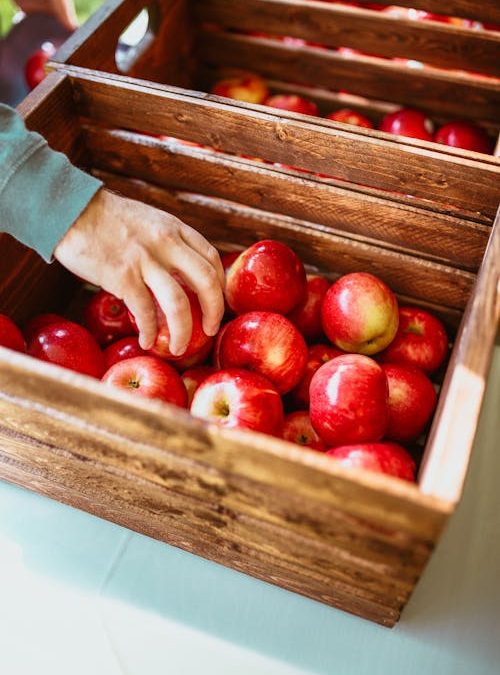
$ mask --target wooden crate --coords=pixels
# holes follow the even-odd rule
[[[291,117],[277,120],[272,114],[159,85],[149,87],[134,80],[101,76],[84,69],[68,67],[50,75],[19,107],[29,127],[42,133],[52,146],[102,177],[111,188],[177,214],[224,250],[271,236],[291,245],[307,264],[334,275],[361,269],[380,275],[403,300],[433,309],[446,323],[454,346],[434,421],[424,450],[417,485],[361,470],[346,470],[328,458],[277,439],[242,431],[224,431],[158,401],[140,401],[91,379],[0,348],[0,477],[290,590],[390,627],[397,621],[446,522],[460,498],[477,423],[500,312],[497,289],[500,252],[500,219],[492,226],[433,208],[412,206],[312,178],[289,174],[255,161],[121,130],[141,123],[143,130],[203,143],[216,132],[222,147],[246,156],[266,154],[272,159],[291,162],[297,144],[313,169],[322,172],[330,159],[322,151],[342,138],[350,157],[356,156],[346,133]],[[4,234],[0,240],[0,309],[21,323],[38,311],[63,310],[75,286],[58,264],[49,265]],[[385,156],[373,154],[369,162],[383,173]],[[487,212],[492,214],[495,195],[484,190]],[[492,168],[477,164],[485,180]],[[448,199],[457,201],[459,194],[450,188]]]
[[[236,69],[258,72],[265,77],[273,93],[297,93],[316,101],[323,115],[346,106],[360,111],[378,122],[384,114],[402,105],[417,107],[425,111],[439,124],[452,119],[471,119],[482,123],[495,138],[500,128],[500,32],[474,30],[436,22],[413,21],[369,10],[311,0],[155,0],[109,0],[95,16],[69,39],[56,57],[58,62],[118,73],[115,52],[120,35],[141,9],[149,6],[150,28],[145,38],[129,56],[125,73],[133,77],[208,92],[216,81]],[[500,6],[496,0],[458,0],[446,4],[446,12],[500,25]],[[400,139],[401,142],[468,159],[478,159],[479,154]],[[337,123],[333,127],[378,140],[381,149],[392,140],[390,135],[380,132],[364,131]],[[329,49],[280,42],[254,33],[294,37],[326,45]],[[444,4],[436,0],[418,0],[399,4],[440,13]],[[426,64],[426,68],[411,68],[394,58],[417,60]],[[347,56],[337,51],[338,46],[363,52]],[[379,58],[362,54],[378,54]]]

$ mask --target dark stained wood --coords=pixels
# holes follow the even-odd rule
[[[230,152],[267,159],[325,174],[334,175],[344,180],[433,200],[442,205],[449,205],[493,219],[500,197],[500,162],[492,157],[484,162],[465,158],[463,154],[435,152],[432,145],[422,141],[402,143],[385,133],[382,138],[372,132],[346,131],[346,125],[338,125],[328,120],[310,120],[304,116],[227,101],[156,84],[147,87],[131,79],[110,77],[103,81],[89,71],[68,68],[82,114],[104,124],[112,117],[115,126],[136,129],[139,118],[144,132],[169,135],[220,148]],[[475,153],[468,153],[470,157],[483,157]]]
[[[95,171],[96,175],[111,189],[130,198],[134,198],[174,214],[205,233],[220,250],[233,250],[253,243],[252,232],[258,232],[253,237],[266,236],[264,229],[258,229],[260,225],[252,220],[252,214],[258,214],[257,219],[267,216],[264,213],[237,207],[234,203],[206,198],[202,207],[198,206],[199,196],[158,187],[140,180],[128,178],[102,171]],[[418,305],[439,317],[446,325],[450,336],[454,335],[462,317],[462,311],[424,299],[420,296],[397,293],[401,303]],[[310,268],[334,279],[338,275],[327,260],[310,266]],[[234,231],[239,233],[240,246],[235,245]],[[289,243],[293,247],[297,247],[297,240],[291,236]],[[226,226],[227,230],[221,233],[221,226]],[[265,228],[266,224],[261,224],[260,228]],[[246,224],[245,228],[241,228],[241,224]],[[336,257],[334,263],[340,263]],[[304,255],[309,255],[305,250]]]
[[[196,47],[200,59],[208,65],[239,68],[260,73],[267,77],[335,90],[345,90],[352,93],[418,107],[421,105],[449,116],[457,116],[475,119],[487,119],[498,123],[500,104],[500,82],[476,77],[463,73],[448,72],[429,68],[420,70],[415,70],[394,62],[366,56],[344,56],[335,52],[308,47],[297,49],[273,40],[214,31],[201,31]]]
[[[334,234],[315,224],[254,209],[229,201],[187,192],[168,191],[163,196],[164,207],[197,229],[210,240],[247,246],[262,238],[274,238],[290,245],[305,262],[336,275],[358,270],[368,271],[381,277],[395,292],[458,309],[464,309],[474,282],[474,274],[383,248],[342,236],[341,232]],[[127,195],[134,195],[136,183],[129,185]],[[120,182],[110,180],[109,187],[116,187]],[[99,173],[99,178],[106,178],[105,174]],[[147,190],[143,186],[142,197]]]
[[[398,104],[343,92],[333,92],[324,88],[299,85],[281,80],[267,79],[266,82],[272,94],[295,94],[314,101],[318,107],[321,115],[326,116],[333,111],[344,108],[353,109],[365,115],[377,126],[384,116],[388,113],[393,112],[400,108]],[[234,70],[230,68],[212,68],[201,65],[197,71],[196,88],[202,91],[211,91],[215,83],[222,79],[230,77]],[[493,121],[477,120],[489,133],[492,138],[497,138],[500,127],[500,118],[497,124]],[[433,121],[437,126],[446,123],[450,119],[435,111],[426,109],[425,105],[419,105],[419,109],[431,115]]]
[[[96,168],[138,178],[167,187],[193,191],[236,201],[258,208],[314,222],[335,232],[355,235],[362,241],[373,244],[375,239],[385,247],[392,247],[403,252],[414,252],[475,271],[480,264],[490,231],[487,226],[393,203],[330,185],[323,182],[294,177],[275,171],[266,165],[172,142],[167,142],[126,132],[112,131],[94,127],[87,130],[85,144],[92,157],[92,165]]]
[[[421,484],[423,492],[456,502],[460,499],[467,465],[475,434],[486,383],[485,375],[488,371],[494,344],[500,325],[500,214],[499,210],[473,293],[468,304],[443,386],[436,421],[432,427],[421,472]]]
[[[500,6],[496,0],[447,0],[445,4],[442,0],[398,0],[398,6],[409,7],[424,10],[441,15],[445,9],[447,15],[469,18],[500,24]],[[360,0],[362,4],[369,0]]]
[[[440,197],[443,211],[447,198],[459,206],[459,166],[463,172],[462,191],[471,175],[483,179],[466,192],[475,209],[481,198],[488,206],[476,216],[494,212],[496,159],[481,162],[455,153],[432,153],[425,144],[402,144],[365,134],[349,134],[342,126],[267,113],[249,106],[224,103],[196,93],[158,86],[144,87],[132,81],[71,70],[54,75],[22,105],[28,123],[75,158],[107,167],[99,173],[113,188],[176,213],[221,247],[243,246],[260,238],[274,237],[292,245],[308,265],[334,274],[366,268],[380,275],[409,300],[428,306],[455,323],[471,298],[458,336],[425,456],[420,486],[379,474],[340,467],[330,458],[272,437],[218,427],[192,418],[186,411],[108,387],[95,380],[0,348],[0,477],[275,584],[387,626],[395,625],[459,496],[468,461],[499,315],[498,293],[500,222],[496,221],[475,288],[474,274],[409,251],[394,240],[405,241],[403,228],[394,236],[379,220],[366,235],[355,216],[356,208],[386,217],[397,231],[396,212],[407,213],[419,247],[431,241],[432,210],[387,203],[360,189],[350,197],[349,189],[236,158],[147,139],[136,134],[96,130],[95,123],[180,136],[256,156],[261,149],[285,164],[303,155],[312,170],[325,170],[328,154],[335,153],[335,167],[362,182],[376,174],[401,176],[412,170],[420,200],[435,198],[439,183],[434,176],[446,176]],[[37,263],[35,255],[6,238],[8,259],[0,262],[0,311],[8,305],[18,320],[45,308],[48,298],[63,307],[68,284],[53,282],[61,269]],[[486,235],[484,226],[436,213],[436,221],[454,247],[452,224],[456,223],[456,240]],[[329,209],[331,203],[346,213],[346,224]],[[91,127],[82,134],[79,114],[90,118]],[[317,202],[308,211],[304,205],[307,189]],[[355,160],[362,147],[369,172]],[[454,422],[464,419],[463,435],[455,431]],[[456,253],[464,259],[467,248],[457,245]],[[60,141],[53,125],[63,125]]]
[[[42,130],[44,137],[53,149],[71,156],[76,162],[82,160],[83,147],[79,143],[80,129],[76,115],[76,110],[73,99],[73,91],[70,79],[63,74],[55,72],[49,74],[36,89],[29,94],[18,106],[18,112],[25,118],[29,110],[29,116],[26,122],[28,128],[37,131]]]
[[[436,22],[424,22],[400,19],[381,12],[373,13],[343,5],[299,0],[195,0],[194,7],[196,14],[200,20],[243,31],[255,31],[301,38],[333,47],[347,47],[386,57],[401,57],[415,59],[438,67],[471,70],[500,76],[500,33],[474,31]]]
[[[70,63],[98,69],[107,72],[118,72],[115,59],[115,53],[118,40],[121,34],[138,14],[148,4],[147,0],[109,0],[92,15],[83,26],[73,33],[58,51],[55,57],[54,61],[58,63]]]

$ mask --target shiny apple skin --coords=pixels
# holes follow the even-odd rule
[[[27,351],[31,356],[92,377],[100,378],[105,370],[104,357],[100,347],[94,337],[86,328],[68,320],[51,323],[40,330],[29,342]]]
[[[249,312],[238,317],[227,324],[220,331],[214,351],[214,364],[222,369],[235,368],[244,368],[259,373],[270,380],[280,394],[285,394],[295,387],[303,376],[307,361],[308,351],[305,341],[293,324],[285,317],[279,314],[268,312]]]
[[[399,308],[399,325],[397,333],[393,341],[379,356],[379,360],[383,363],[399,363],[409,365],[420,369],[426,373],[430,374],[436,371],[444,362],[448,353],[448,338],[444,326],[440,320],[428,312],[416,307],[404,306]]]
[[[5,314],[0,314],[0,346],[11,349],[15,351],[24,352],[26,351],[26,345],[25,340],[21,331],[15,323]]]
[[[122,300],[103,290],[99,290],[89,301],[84,311],[84,324],[101,345],[105,346],[123,337],[133,336],[136,332],[129,315],[128,309]]]
[[[319,116],[319,111],[317,106],[315,103],[297,95],[277,95],[269,97],[265,102],[265,105],[273,108],[314,116]]]
[[[322,366],[313,376],[310,387],[310,414],[312,425],[322,440],[329,446],[333,446],[364,442],[376,442],[384,436],[389,420],[387,379],[381,367],[371,358],[356,354],[348,354],[333,359]]]
[[[216,337],[210,337],[201,349],[194,353],[187,356],[181,356],[171,361],[172,364],[178,372],[182,372],[190,368],[201,366],[209,362],[215,342]]]
[[[283,430],[283,439],[296,444],[321,452],[326,452],[327,448],[325,444],[320,438],[312,426],[308,410],[296,411],[286,415]]]
[[[327,337],[336,346],[344,351],[371,355],[381,351],[390,344],[396,334],[398,326],[398,305],[395,295],[384,282],[372,274],[360,272],[344,275],[333,284],[325,295],[322,307],[322,326]]]
[[[433,385],[429,378],[419,369],[399,364],[388,364],[382,366],[387,378],[389,390],[389,422],[385,437],[395,441],[408,441],[417,439],[426,427],[435,409],[437,401],[437,396]]]
[[[210,93],[220,96],[255,104],[262,104],[269,97],[269,91],[267,85],[258,75],[247,73],[242,75],[224,79],[216,83]]]
[[[25,326],[23,332],[26,342],[30,342],[40,330],[53,323],[67,320],[63,316],[55,313],[44,313],[35,316],[28,321]]]
[[[310,399],[309,390],[311,381],[313,376],[320,367],[332,359],[345,354],[346,353],[330,345],[317,344],[310,347],[308,353],[308,358],[304,375],[296,387],[292,390],[291,395],[293,401],[296,406],[300,408],[308,408],[310,404]]]
[[[218,371],[204,380],[195,392],[191,407],[191,413],[197,417],[216,423],[226,428],[238,428],[251,430],[276,436],[281,436],[283,430],[284,416],[282,400],[279,394],[268,379],[257,373],[238,368]]]
[[[374,127],[373,123],[364,115],[356,111],[345,108],[333,112],[328,115],[327,119],[364,128],[373,129]]]
[[[195,392],[204,380],[209,376],[217,372],[215,368],[211,366],[198,366],[198,367],[187,369],[181,376],[188,394],[188,408],[191,405]]]
[[[324,298],[331,285],[330,281],[324,277],[316,275],[306,275],[306,296],[295,308],[288,316],[288,317],[301,333],[307,342],[317,341],[323,336],[323,332],[321,318],[321,309]]]
[[[493,144],[487,133],[480,127],[473,123],[468,121],[455,121],[444,125],[435,134],[434,141],[438,143],[453,147],[487,154],[491,154],[493,149]]]
[[[146,356],[147,352],[140,347],[138,339],[136,336],[130,336],[121,339],[109,345],[103,351],[106,370],[116,363],[120,361],[140,356]]]
[[[335,459],[343,466],[349,468],[359,468],[385,474],[411,482],[415,482],[415,462],[409,453],[401,446],[395,443],[382,442],[378,443],[362,443],[339,446],[326,451],[326,455]]]
[[[184,384],[180,376],[171,365],[157,357],[148,355],[135,357],[115,363],[102,377],[102,381],[113,386],[121,388],[142,398],[157,399],[183,408],[187,407],[187,392]]]
[[[263,240],[256,243],[241,253],[228,270],[226,278],[226,299],[231,310],[238,314],[253,311],[264,311],[288,314],[306,297],[307,287],[306,273],[303,264],[291,248],[280,242],[272,240]]]
[[[412,109],[402,109],[392,113],[387,114],[383,119],[379,127],[381,131],[403,136],[429,141],[433,141],[433,125],[429,118],[427,118],[425,114],[420,111]]]

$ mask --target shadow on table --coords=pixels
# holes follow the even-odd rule
[[[432,673],[449,674],[498,675],[500,659],[499,607],[500,603],[500,491],[497,486],[500,469],[498,412],[500,408],[500,352],[498,348],[463,502],[453,518],[398,626],[392,631],[325,606],[82,513],[19,491],[9,494],[9,512],[1,525],[22,547],[29,567],[101,596],[122,601],[305,670],[328,675],[356,675]],[[20,510],[16,515],[16,499]]]

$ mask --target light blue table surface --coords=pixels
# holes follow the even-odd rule
[[[13,486],[0,482],[0,675],[118,675],[265,674],[320,673],[331,675],[500,675],[500,350],[497,346],[465,494],[397,627],[391,631],[264,583]]]

